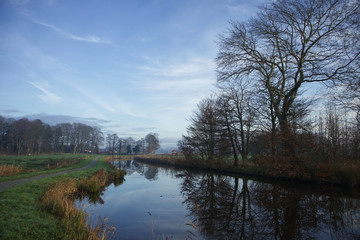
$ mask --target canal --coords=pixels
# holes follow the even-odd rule
[[[334,187],[291,182],[279,182],[260,179],[253,179],[242,176],[231,176],[219,175],[214,173],[147,165],[132,160],[113,162],[116,166],[127,171],[124,182],[120,185],[112,184],[96,199],[83,199],[80,204],[87,205],[86,211],[90,213],[94,222],[100,217],[109,219],[109,224],[115,227],[114,239],[360,239],[360,194],[354,190]]]

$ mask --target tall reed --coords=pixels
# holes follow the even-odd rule
[[[64,238],[69,239],[86,239],[90,240],[101,239],[105,239],[110,234],[114,232],[114,228],[112,226],[108,226],[107,219],[101,219],[91,226],[90,221],[90,216],[84,211],[86,207],[85,205],[80,211],[75,205],[74,195],[78,192],[77,184],[75,180],[71,179],[60,182],[58,182],[48,189],[43,196],[42,201],[44,208],[51,212],[56,216],[60,218],[65,229]]]

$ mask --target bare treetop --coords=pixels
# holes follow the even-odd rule
[[[220,37],[220,50],[217,58],[218,68],[218,81],[242,81],[249,78],[256,84],[267,90],[281,127],[286,128],[287,122],[286,118],[298,94],[299,89],[304,83],[317,82],[339,81],[350,76],[354,70],[354,66],[359,57],[359,40],[358,35],[360,27],[358,19],[360,6],[359,1],[349,1],[287,0],[277,0],[261,8],[257,16],[246,22],[231,22],[231,33]]]

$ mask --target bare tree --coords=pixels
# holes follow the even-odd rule
[[[232,152],[234,159],[234,166],[238,166],[239,159],[238,154],[238,148],[237,143],[238,145],[237,136],[237,131],[235,127],[234,126],[234,121],[233,117],[234,107],[229,104],[229,101],[230,97],[224,94],[223,94],[219,96],[217,107],[218,114],[222,117],[222,123],[224,126],[226,130],[231,146]]]
[[[106,141],[108,145],[108,149],[109,153],[111,153],[113,156],[115,153],[117,144],[119,139],[117,135],[118,134],[107,134]]]
[[[267,94],[283,135],[287,136],[292,134],[289,123],[289,116],[295,101],[300,95],[300,89],[306,84],[318,82],[323,83],[339,81],[346,76],[353,73],[355,64],[359,58],[359,50],[348,37],[350,33],[360,31],[359,22],[355,20],[358,16],[360,5],[358,0],[337,0],[333,1],[323,0],[276,0],[261,8],[257,16],[245,23],[235,21],[231,23],[231,29],[229,35],[221,36],[219,42],[220,50],[217,58],[218,68],[218,82],[225,82],[231,80],[243,81],[249,79],[256,82]],[[284,145],[294,152],[291,146],[286,146],[288,142],[285,138]]]
[[[226,130],[221,122],[221,117],[217,109],[217,99],[213,96],[205,99],[200,102],[197,109],[191,118],[189,127],[187,129],[187,135],[183,136],[183,140],[179,144],[182,150],[185,150],[187,154],[191,153],[202,158],[213,162],[218,159],[221,155],[228,154],[229,152],[228,150],[230,146],[229,141],[228,134],[226,134]]]
[[[132,150],[134,143],[135,145],[135,140],[132,138],[130,137],[125,140],[126,154],[130,155],[131,153],[132,155]]]
[[[100,128],[96,127],[93,127],[91,133],[91,152],[94,153],[98,153],[99,151],[99,147],[101,143],[102,143],[104,139],[103,134]]]
[[[72,124],[68,123],[51,126],[38,119],[34,120],[29,120],[25,118],[17,120],[7,119],[0,117],[0,153],[17,154],[34,154],[57,152],[70,152],[77,153],[89,151],[96,152],[103,141],[102,133],[99,128],[93,127],[80,123],[76,123]]]
[[[240,153],[242,158],[242,163],[245,164],[249,154],[249,145],[251,136],[254,131],[254,127],[257,113],[255,110],[255,105],[253,101],[254,92],[250,85],[244,81],[237,84],[232,83],[234,82],[218,85],[223,94],[219,97],[218,105],[218,111],[223,117],[232,147],[235,161],[233,165],[237,166],[237,155],[235,151]]]

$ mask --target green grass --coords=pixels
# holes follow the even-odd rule
[[[14,156],[0,157],[0,165],[7,165],[22,166],[25,170],[24,172],[16,175],[0,176],[0,182],[8,181],[25,178],[28,178],[39,175],[43,175],[82,167],[88,164],[93,158],[93,156],[83,155],[66,155],[62,154],[58,155],[54,155],[32,156]],[[64,160],[67,164],[62,167],[56,168],[58,162],[60,166]],[[48,169],[49,165],[54,167]]]
[[[41,198],[47,189],[56,182],[64,180],[68,178],[78,179],[91,176],[98,170],[102,168],[112,171],[112,168],[101,159],[100,159],[95,167],[89,169],[68,174],[47,178],[33,181],[13,187],[0,194],[0,239],[65,239],[64,227],[59,219],[44,209],[41,204]]]
[[[0,159],[0,164],[3,165],[9,165],[20,166],[26,169],[31,170],[38,170],[48,168],[55,168],[59,165],[65,162],[69,163],[69,164],[77,162],[79,159],[83,159],[87,157],[87,155],[81,154],[74,155],[72,154],[59,154],[55,155],[34,155],[26,156],[28,155],[16,156],[1,156]]]

